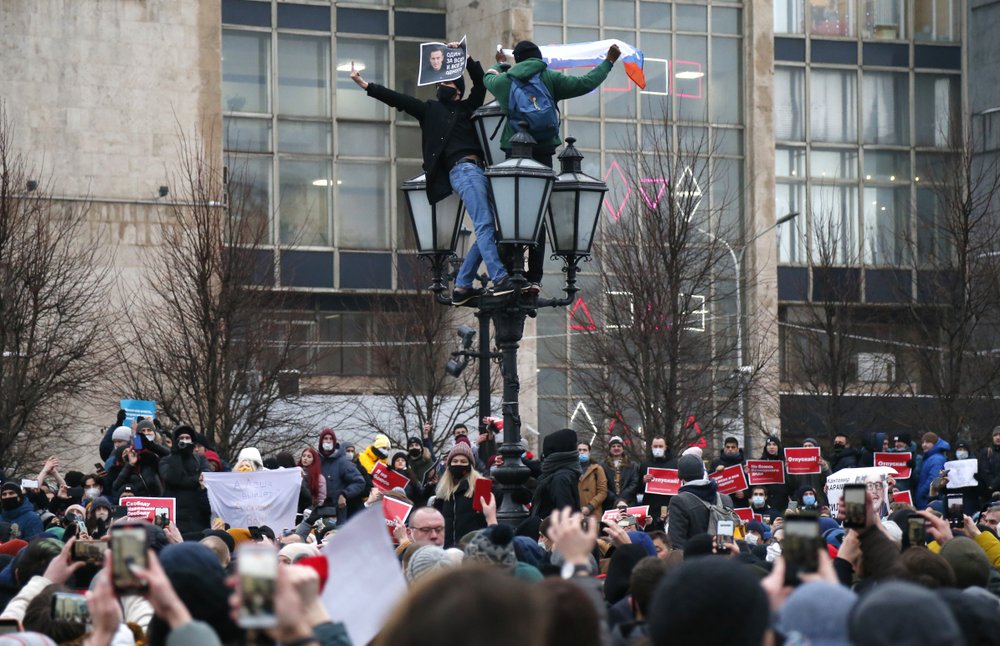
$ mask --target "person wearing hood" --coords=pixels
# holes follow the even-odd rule
[[[321,457],[321,470],[326,483],[326,500],[323,506],[332,507],[336,505],[338,524],[347,520],[347,503],[349,499],[355,499],[361,496],[365,488],[365,479],[354,463],[351,462],[341,450],[334,431],[330,428],[326,428],[320,433],[318,451]]]
[[[782,472],[785,472],[784,454],[782,445],[780,440],[776,435],[771,435],[766,438],[763,450],[759,459],[763,460],[780,462],[782,466]],[[789,491],[787,483],[767,485],[767,492],[770,505],[774,508],[779,510],[783,513],[788,506],[789,498]]]
[[[608,457],[603,465],[608,483],[608,496],[604,507],[608,508],[616,505],[619,500],[623,500],[630,506],[634,504],[639,484],[639,467],[633,463],[625,453],[623,439],[619,436],[612,436],[609,441],[608,450]]]
[[[1000,426],[995,426],[992,431],[990,445],[980,450],[977,456],[979,462],[978,473],[983,476],[979,481],[984,487],[990,491],[1000,491]]]
[[[641,464],[639,473],[641,478],[640,491],[644,491],[647,483],[654,477],[649,473],[650,468],[665,469],[677,469],[677,462],[670,450],[665,437],[661,436],[654,436],[650,442],[650,458]],[[649,506],[652,523],[648,529],[665,529],[664,521],[671,496],[656,494],[643,493],[643,504]]]
[[[608,493],[608,486],[605,472],[602,467],[591,460],[590,446],[585,442],[580,442],[577,446],[578,457],[581,467],[581,473],[579,480],[578,487],[582,513],[586,516],[595,516],[599,519],[602,515],[604,503]]]
[[[435,464],[431,440],[428,433],[423,440],[419,437],[413,436],[407,438],[406,453],[411,479],[416,487],[422,488],[426,483],[426,476]]]
[[[544,519],[556,509],[569,507],[574,511],[580,511],[580,501],[579,482],[582,471],[579,455],[576,430],[564,428],[547,435],[543,440],[542,461],[542,472],[537,484],[533,498],[531,514]]]
[[[951,448],[949,443],[932,432],[926,432],[922,438],[923,460],[920,471],[916,489],[913,493],[914,504],[917,510],[925,509],[931,501],[930,490],[932,481],[940,476],[947,458],[946,454]]]
[[[732,501],[729,495],[719,493],[717,483],[706,476],[703,462],[693,455],[684,455],[678,461],[678,474],[682,484],[678,494],[671,499],[669,506],[669,514],[668,537],[673,548],[682,551],[691,537],[708,532],[709,518],[709,511],[705,504],[721,504],[726,507],[732,508]]]
[[[714,473],[722,471],[727,468],[744,463],[746,458],[735,437],[730,436],[724,439],[723,448],[720,452],[719,456],[712,461],[709,467],[709,472]],[[745,507],[749,504],[744,490],[736,493],[733,499],[733,504],[737,507]]]
[[[132,495],[138,496],[159,497],[163,495],[163,489],[159,474],[159,464],[161,459],[170,454],[170,449],[144,438],[142,450],[137,451],[131,446],[126,447],[121,454],[121,468],[113,481],[112,494],[116,500],[120,497],[127,487],[131,489]],[[161,451],[166,453],[161,456]]]
[[[389,451],[391,447],[391,443],[388,437],[384,434],[378,433],[375,437],[373,443],[358,455],[358,463],[365,471],[369,476],[376,463],[380,463],[384,466],[388,466]]]
[[[236,464],[232,471],[239,472],[252,472],[265,470],[262,457],[258,449],[254,447],[246,447],[239,452],[237,459]]]
[[[210,527],[210,507],[200,473],[212,471],[205,457],[194,454],[194,429],[187,425],[179,425],[174,429],[172,454],[160,460],[158,466],[159,474],[164,484],[164,496],[175,498],[176,524],[181,533],[185,535],[196,535],[200,538],[201,532]]]
[[[111,505],[108,499],[101,495],[89,503],[86,514],[86,520],[87,532],[91,539],[96,540],[102,539],[108,532],[112,521],[111,516]]]
[[[12,524],[17,524],[20,532],[18,538],[29,541],[37,535],[43,533],[43,523],[41,518],[25,495],[19,484],[7,480],[0,488],[0,520]]]

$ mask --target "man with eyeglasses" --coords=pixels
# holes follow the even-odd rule
[[[986,527],[995,534],[998,532],[998,526],[1000,526],[1000,502],[992,502],[982,514],[979,520],[979,524]]]
[[[445,526],[445,520],[442,514],[436,509],[432,507],[423,507],[415,510],[411,513],[408,522],[407,537],[410,543],[420,546],[432,544],[443,548],[445,538],[444,530]]]

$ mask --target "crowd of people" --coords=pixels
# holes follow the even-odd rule
[[[94,473],[62,472],[59,458],[49,458],[32,480],[12,478],[0,484],[0,628],[0,644],[48,643],[121,644],[351,644],[346,626],[332,620],[320,597],[324,586],[352,586],[330,570],[321,548],[362,509],[390,496],[413,505],[411,513],[391,526],[398,565],[409,586],[374,640],[375,644],[780,644],[1000,644],[1000,492],[1000,427],[979,454],[978,487],[962,487],[974,509],[958,525],[948,522],[941,501],[952,492],[934,456],[955,457],[942,439],[926,434],[914,455],[910,482],[884,481],[891,491],[907,487],[926,504],[878,506],[881,487],[869,486],[863,525],[846,523],[843,507],[831,514],[824,480],[831,472],[873,464],[871,453],[897,446],[916,449],[906,436],[867,438],[857,450],[846,436],[836,436],[821,472],[722,496],[711,474],[746,461],[736,438],[727,438],[717,456],[709,459],[695,446],[675,456],[665,437],[648,438],[637,461],[638,441],[614,436],[600,446],[584,442],[569,428],[545,435],[539,457],[522,446],[520,461],[529,477],[520,491],[478,486],[504,467],[497,440],[503,421],[485,418],[473,436],[466,425],[457,424],[437,456],[430,426],[398,448],[380,433],[363,450],[339,441],[334,429],[322,429],[314,447],[266,458],[255,448],[244,448],[230,463],[196,429],[182,424],[168,433],[151,419],[124,424],[124,410],[103,439]],[[201,473],[213,471],[252,471],[298,467],[302,477],[297,528],[231,527],[211,512]],[[115,532],[118,525],[144,528],[147,559],[128,568],[142,586],[123,589],[114,568]],[[165,496],[177,501],[174,522],[123,517],[128,496]],[[280,564],[273,587],[240,585],[249,547],[276,555]],[[682,484],[675,495],[645,494],[653,469],[675,469]],[[803,559],[792,527],[804,518],[817,525],[816,559]],[[755,520],[739,523],[730,536],[713,517],[716,502],[722,510],[751,509]],[[250,589],[254,608],[271,608],[274,621],[257,630],[240,621]],[[497,523],[497,509],[509,494],[526,518],[514,525]],[[406,484],[383,491],[372,478],[378,464],[405,477]],[[769,436],[759,459],[783,460],[780,438]],[[86,610],[64,603],[65,592],[84,592]],[[914,521],[925,530],[915,537]]]

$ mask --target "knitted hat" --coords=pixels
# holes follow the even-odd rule
[[[761,535],[763,539],[769,539],[769,530],[767,526],[763,523],[756,520],[752,520],[746,524],[746,531],[754,531]]]
[[[136,431],[140,432],[144,430],[155,430],[155,426],[151,419],[143,419],[137,423],[136,427]]]
[[[936,444],[938,440],[937,434],[930,432],[926,432],[922,437],[922,443],[927,443]]]
[[[848,643],[847,619],[851,609],[856,601],[857,595],[846,587],[822,581],[801,584],[789,595],[780,611],[777,621],[778,627],[785,635],[795,631],[813,641]]]
[[[132,433],[131,429],[126,426],[119,426],[113,431],[112,436],[112,441],[128,441],[131,439]]]
[[[619,444],[623,445],[624,443],[621,437],[616,435],[610,438],[608,443],[609,447],[615,444]]]
[[[562,452],[575,451],[577,446],[577,434],[575,430],[567,428],[563,428],[548,435],[543,440],[543,457]]]
[[[218,453],[212,450],[206,450],[204,455],[207,461],[218,466],[221,471],[222,465],[221,459]]]
[[[232,528],[226,531],[232,538],[237,548],[242,544],[251,540],[251,535],[249,529],[245,528]]]
[[[909,445],[912,439],[909,433],[904,432],[893,436],[893,442],[900,442]]]
[[[684,455],[678,461],[678,474],[681,481],[686,482],[702,479],[704,476],[704,463],[699,459],[692,455]]]
[[[322,591],[326,584],[329,576],[328,559],[324,554],[319,556],[312,556],[303,558],[295,563],[297,565],[310,567],[318,573],[320,580],[320,590]]]
[[[524,40],[517,43],[513,49],[513,53],[515,62],[519,63],[527,59],[532,58],[542,59],[542,55],[538,46],[532,42],[527,40]]]
[[[254,464],[256,470],[263,470],[263,460],[260,451],[254,447],[246,447],[239,452],[237,459],[237,463],[245,459]]]
[[[991,566],[988,558],[985,553],[974,540],[963,536],[957,536],[944,544],[939,553],[952,567],[956,576],[956,583],[958,588],[966,588],[972,586],[985,587],[989,579]]]
[[[21,539],[12,539],[0,544],[0,554],[4,554],[13,556],[17,554],[20,550],[28,545],[28,543]]]
[[[461,442],[457,442],[448,454],[445,460],[445,464],[449,466],[453,457],[460,456],[464,456],[469,460],[470,464],[474,464],[474,456],[471,447],[468,443]]]
[[[0,491],[11,491],[15,493],[18,497],[23,497],[23,491],[19,484],[12,481],[8,481],[0,485]]]
[[[193,442],[196,434],[197,434],[194,428],[189,425],[183,424],[174,428],[173,433],[173,440],[177,442],[181,434],[186,434],[190,436]]]
[[[303,558],[319,556],[320,554],[319,550],[314,544],[304,543],[292,543],[282,547],[278,553],[279,557],[284,556],[288,558],[290,562],[294,564]]]
[[[223,530],[213,530],[209,529],[202,532],[204,537],[215,536],[224,542],[231,553],[235,551],[236,544],[233,535]]]
[[[811,444],[815,447],[819,445],[818,441],[814,438],[810,437],[808,437],[803,440],[803,445],[807,443]]]
[[[464,548],[465,560],[469,562],[500,566],[511,569],[516,567],[517,561],[513,541],[514,536],[512,528],[507,525],[494,525],[476,533]]]
[[[455,567],[454,561],[446,554],[444,549],[435,545],[426,545],[416,550],[410,558],[406,573],[406,578],[411,584],[425,576],[439,570]]]
[[[411,436],[407,438],[407,448],[408,448],[414,445],[417,445],[423,448],[423,443],[420,437],[415,436]]]
[[[960,634],[960,628],[949,608],[931,591],[911,583],[890,581],[873,588],[856,602],[850,613],[848,621],[850,642],[862,646],[868,644],[940,644],[955,643],[956,636]]]
[[[391,447],[391,443],[389,439],[386,435],[380,433],[376,435],[373,444],[374,447],[379,449],[384,452],[388,452],[389,448]]]
[[[691,455],[696,457],[699,461],[703,460],[703,451],[701,447],[695,446],[691,446],[686,449],[681,453],[682,457]]]

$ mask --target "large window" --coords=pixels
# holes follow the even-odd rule
[[[820,69],[814,68],[810,75],[810,102],[811,108],[810,129],[811,138],[815,141],[834,143],[857,143],[857,73],[852,70]]]

